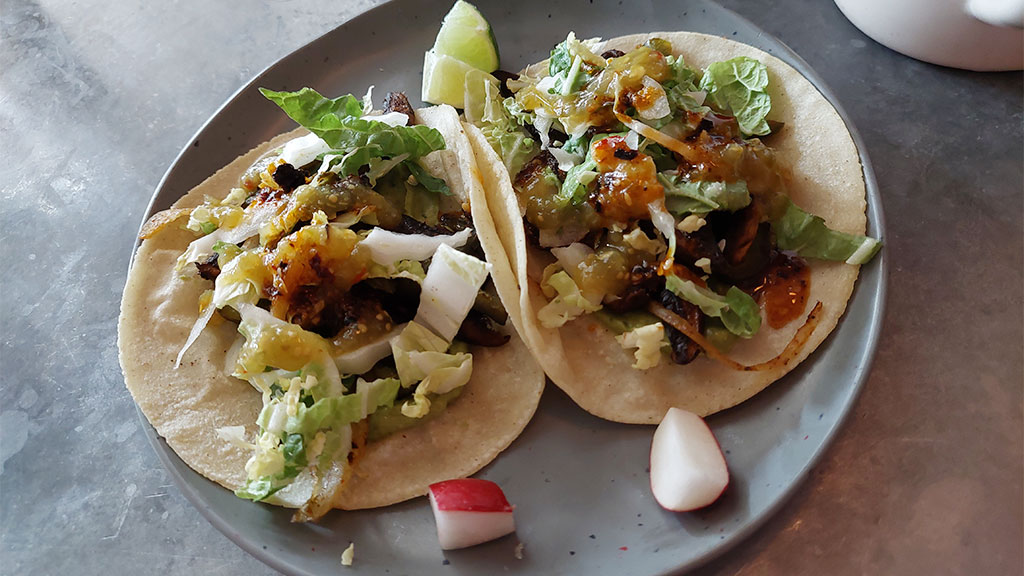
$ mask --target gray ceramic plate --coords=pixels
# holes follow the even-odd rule
[[[884,305],[886,260],[884,253],[864,268],[847,312],[835,334],[800,368],[749,402],[708,419],[725,452],[733,478],[729,490],[713,507],[700,513],[674,514],[660,509],[650,495],[646,468],[652,427],[620,425],[599,420],[578,409],[558,390],[549,386],[535,418],[514,445],[480,474],[499,483],[516,507],[518,534],[468,550],[444,553],[438,548],[432,514],[425,498],[374,511],[330,514],[320,525],[291,525],[290,512],[244,501],[193,472],[146,426],[158,453],[183,492],[210,521],[237,544],[276,569],[293,574],[339,573],[341,551],[353,540],[356,544],[355,574],[537,573],[662,574],[695,567],[740,541],[766,519],[800,483],[835,434],[865,380],[878,339]],[[185,148],[163,179],[150,206],[150,212],[164,208],[211,173],[250,148],[291,127],[287,118],[255,91],[259,85],[281,90],[312,86],[326,94],[363,93],[369,84],[418,96],[423,53],[429,46],[451,1],[429,2],[398,0],[361,15],[271,66],[229,100]],[[699,1],[578,3],[572,10],[555,11],[550,1],[521,0],[515,3],[480,0],[477,4],[492,23],[502,50],[503,68],[513,70],[542,58],[571,28],[581,37],[607,37],[656,30],[690,30],[727,36],[771,52],[799,69],[836,105],[834,96],[796,54],[740,17],[716,5]],[[878,190],[862,144],[854,132],[866,172],[870,235],[883,236]],[[514,559],[514,548],[519,541],[526,545],[523,560]]]

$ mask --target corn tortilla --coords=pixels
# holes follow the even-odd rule
[[[187,352],[179,369],[174,369],[175,358],[198,315],[198,298],[209,286],[207,282],[180,279],[173,269],[177,258],[196,236],[175,223],[164,228],[140,244],[122,298],[118,335],[119,356],[128,389],[152,425],[184,462],[197,472],[233,491],[243,485],[245,479],[244,465],[251,454],[219,438],[215,432],[218,427],[244,425],[251,434],[262,405],[260,394],[245,382],[228,376],[227,353],[239,337],[235,325],[215,314],[209,326]],[[334,507],[356,509],[384,506],[425,494],[430,483],[472,474],[490,462],[518,436],[534,413],[544,386],[544,376],[522,341],[514,335],[508,344],[497,348],[474,348],[474,374],[462,393],[438,418],[368,444],[351,473]],[[417,111],[419,122],[439,129],[448,147],[423,159],[429,172],[445,176],[452,190],[488,221],[484,203],[472,204],[471,197],[484,197],[470,146],[456,115],[449,106]],[[175,202],[173,209],[201,205],[205,196],[224,197],[243,173],[261,154],[304,132],[300,130],[274,138],[232,162]],[[497,273],[512,277],[507,265]]]
[[[485,196],[502,246],[518,281],[497,286],[503,299],[520,301],[520,333],[552,381],[585,410],[604,419],[627,423],[656,424],[672,406],[705,416],[742,403],[787,373],[814,351],[836,326],[846,307],[860,267],[841,263],[810,260],[811,284],[805,316],[818,300],[823,304],[820,321],[798,356],[787,364],[763,372],[739,372],[701,355],[689,365],[676,365],[665,358],[657,367],[644,371],[633,369],[633,350],[624,350],[594,316],[585,315],[556,330],[541,327],[535,314],[548,301],[526,272],[531,259],[520,210],[506,169],[478,130],[470,129],[471,139],[483,173]],[[777,58],[756,48],[720,37],[688,32],[660,32],[619,37],[605,42],[595,50],[596,54],[613,48],[628,51],[654,37],[666,39],[691,68],[703,68],[712,63],[744,55],[756,59],[768,66],[772,107],[769,118],[786,123],[782,131],[771,138],[770,145],[788,168],[789,197],[800,207],[823,218],[832,229],[864,235],[866,227],[866,189],[858,153],[847,126],[826,98],[801,74]],[[754,338],[739,342],[728,356],[747,365],[769,360],[781,352],[803,322],[802,317],[777,331],[764,326]],[[546,61],[527,68],[546,67]]]

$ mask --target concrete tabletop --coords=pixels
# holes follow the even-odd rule
[[[267,574],[272,572],[209,525],[174,486],[149,445],[121,376],[115,347],[118,306],[134,237],[153,189],[182,146],[227,97],[265,66],[377,3],[318,0],[200,1],[5,0],[0,7],[0,149],[11,153],[0,166],[0,294],[0,574]],[[723,3],[788,44],[825,78],[860,131],[873,160],[886,212],[891,278],[885,327],[874,368],[851,418],[812,475],[785,506],[753,536],[699,572],[703,574],[1012,574],[1023,570],[1022,454],[1024,170],[1021,73],[967,73],[921,63],[887,50],[857,31],[830,2],[783,0],[774,3],[728,0]]]

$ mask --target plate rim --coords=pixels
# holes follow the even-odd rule
[[[864,140],[835,93],[818,73],[791,47],[744,16],[711,0],[696,0],[722,11],[783,48],[784,52],[772,54],[794,68],[815,87],[837,112],[849,132],[857,150],[865,183],[867,231],[882,241],[882,249],[868,266],[878,266],[877,279],[866,327],[867,337],[862,347],[855,377],[851,381],[849,398],[841,407],[832,424],[811,452],[805,463],[769,505],[726,539],[678,566],[660,574],[675,574],[704,566],[750,538],[788,503],[835,441],[839,432],[846,424],[866,385],[877,354],[887,306],[889,278],[889,249],[885,234],[885,216],[877,181]],[[191,470],[166,443],[136,404],[135,408],[149,442],[177,487],[206,520],[237,546],[271,568],[285,574],[313,574],[298,566],[281,560],[266,548],[240,534],[227,519],[211,506],[179,469],[183,466],[205,482],[212,482]],[[182,159],[222,113],[256,85],[265,75],[298,52],[307,50],[356,20],[392,9],[397,0],[389,0],[338,23],[335,27],[285,54],[261,69],[229,96],[201,125],[184,144],[162,176],[148,202],[139,226],[139,233],[168,192],[165,188]],[[128,264],[130,270],[141,242],[137,233]],[[864,288],[862,267],[850,301]],[[848,310],[841,316],[839,325],[826,341],[833,339],[847,317]]]

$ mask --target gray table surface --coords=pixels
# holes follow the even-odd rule
[[[260,69],[378,2],[317,0],[201,1],[4,0],[0,7],[0,149],[10,153],[0,167],[0,283],[0,574],[264,574],[272,572],[213,529],[174,487],[146,439],[119,370],[115,345],[118,305],[135,232],[154,187],[181,147],[223,101]],[[813,475],[775,517],[741,545],[702,570],[705,574],[1011,574],[1022,570],[1022,436],[1024,212],[1021,73],[974,74],[922,64],[885,49],[858,32],[829,1],[781,0],[768,10],[762,2],[722,2],[788,44],[825,78],[862,133],[876,170],[887,218],[892,275],[887,316],[879,355],[852,417]]]

